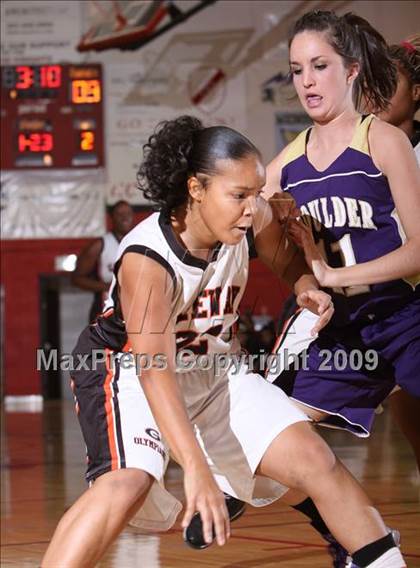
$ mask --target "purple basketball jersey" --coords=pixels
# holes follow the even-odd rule
[[[374,115],[361,117],[350,145],[328,168],[320,172],[307,160],[306,147],[312,129],[305,130],[290,145],[285,158],[280,185],[283,190],[291,193],[302,213],[303,218],[311,224],[315,240],[332,267],[348,266],[373,260],[400,247],[406,239],[396,210],[387,179],[376,167],[369,153],[368,131]],[[350,321],[366,322],[384,318],[419,296],[419,277],[366,286],[353,286],[328,290],[333,296],[336,309],[334,325],[345,325]]]

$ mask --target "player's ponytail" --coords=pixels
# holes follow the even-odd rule
[[[189,159],[193,144],[193,136],[204,128],[199,119],[189,116],[182,116],[174,120],[159,123],[153,134],[143,148],[143,160],[137,175],[138,188],[144,193],[145,197],[155,203],[166,214],[186,201],[186,196],[188,175],[190,170]]]
[[[165,215],[169,216],[173,210],[187,202],[188,196],[188,180],[191,176],[200,174],[213,175],[217,172],[217,160],[229,159],[238,160],[250,154],[260,155],[256,147],[244,136],[231,128],[220,126],[205,128],[199,119],[186,115],[176,119],[159,123],[154,133],[143,147],[144,157],[137,175],[138,186],[147,198],[154,202]]]
[[[347,25],[350,32],[354,37],[354,43],[359,42],[359,53],[355,50],[356,57],[360,65],[360,72],[355,82],[354,99],[356,108],[360,108],[362,104],[366,104],[370,109],[385,110],[396,89],[397,83],[396,67],[389,55],[387,45],[382,35],[363,18],[351,13],[346,13],[342,19]]]
[[[307,30],[312,31],[325,32],[328,41],[333,48],[343,59],[346,66],[358,63],[360,68],[359,73],[354,83],[353,98],[355,106],[358,110],[367,103],[369,107],[381,110],[387,107],[395,91],[397,82],[396,68],[389,55],[386,43],[382,35],[364,19],[352,13],[348,13],[341,17],[330,11],[313,11],[305,14],[296,22],[289,45],[296,34]]]

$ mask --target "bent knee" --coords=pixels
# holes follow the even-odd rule
[[[290,426],[277,436],[263,457],[258,472],[266,476],[276,480],[290,488],[306,492],[317,480],[330,477],[337,464],[336,457],[327,444],[308,422],[300,422]]]
[[[324,480],[332,475],[337,465],[337,460],[333,452],[320,436],[314,434],[314,437],[305,447],[299,457],[299,461],[296,465],[294,474],[295,488],[307,492],[313,484],[319,483],[319,480]]]
[[[320,436],[317,436],[316,442],[312,443],[305,453],[308,466],[313,471],[319,474],[323,473],[325,474],[333,470],[336,465],[337,461],[336,457],[332,450]]]
[[[153,478],[145,471],[133,468],[127,468],[106,473],[98,478],[93,485],[100,489],[108,491],[117,499],[124,499],[129,502],[133,503],[140,499],[150,488],[153,482]]]

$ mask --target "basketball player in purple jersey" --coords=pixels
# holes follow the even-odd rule
[[[420,36],[413,36],[400,44],[390,46],[389,51],[392,60],[396,63],[398,80],[397,88],[388,106],[384,109],[370,109],[383,120],[401,129],[409,138],[419,163],[420,161],[420,123],[415,120],[415,115],[420,106]],[[416,456],[419,469],[420,469],[420,399],[411,396],[397,385],[393,390],[387,401],[388,405],[391,409],[393,417],[411,444]],[[308,317],[307,324],[306,337],[310,340],[311,317]],[[279,343],[287,343],[290,347],[290,336],[288,340],[283,333]],[[300,342],[303,343],[302,337],[306,334],[303,328],[299,328]],[[286,323],[286,327],[291,323]]]
[[[333,297],[336,309],[333,320],[316,338],[308,335],[311,318],[306,310],[301,310],[292,318],[277,344],[277,353],[305,355],[305,368],[293,367],[277,376],[269,373],[269,379],[285,390],[305,413],[321,425],[345,429],[359,436],[369,436],[375,409],[389,394],[397,384],[413,397],[420,397],[420,302],[419,295],[420,269],[420,194],[419,173],[414,154],[406,137],[400,130],[369,115],[364,117],[357,111],[363,99],[376,109],[385,109],[395,89],[395,74],[383,38],[363,19],[351,14],[340,17],[330,12],[312,12],[305,15],[296,23],[290,44],[290,67],[295,87],[301,103],[315,125],[302,133],[277,156],[268,167],[266,193],[268,198],[280,190],[293,197],[307,224],[290,222],[290,234],[305,247],[307,259],[321,285],[329,290]],[[345,566],[344,553],[336,546],[337,556],[335,566]],[[353,566],[363,566],[360,558],[355,554]],[[306,514],[313,518],[308,502]]]
[[[297,23],[290,49],[291,69],[296,90],[305,109],[314,121],[314,126],[301,133],[269,166],[267,195],[279,188],[292,196],[308,224],[291,223],[289,231],[305,244],[308,261],[321,285],[331,290],[336,308],[333,321],[309,349],[309,358],[314,370],[298,371],[293,381],[292,396],[303,404],[314,419],[346,428],[362,435],[368,435],[376,405],[398,384],[413,396],[420,397],[420,383],[416,371],[420,358],[420,305],[418,284],[420,280],[420,191],[418,166],[408,140],[400,130],[375,118],[358,114],[354,105],[363,97],[377,107],[386,107],[394,86],[392,68],[376,32],[362,19],[352,15],[339,18],[328,12],[315,12],[305,16]],[[378,366],[367,378],[362,372],[325,370],[329,367],[319,354],[321,346],[336,348],[337,338],[350,348],[373,349],[378,353]],[[361,61],[345,53],[352,44],[345,34],[357,30]],[[330,395],[330,387],[334,393],[334,401]]]

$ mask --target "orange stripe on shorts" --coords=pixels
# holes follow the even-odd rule
[[[111,456],[111,469],[114,470],[119,469],[120,463],[116,441],[114,406],[112,401],[113,395],[112,385],[114,378],[114,373],[110,364],[110,358],[111,350],[106,349],[106,363],[107,375],[105,381],[104,388],[106,397],[105,404],[107,423],[107,430],[109,445]]]

